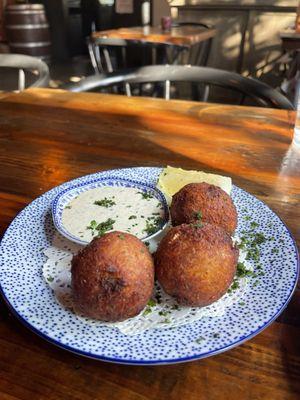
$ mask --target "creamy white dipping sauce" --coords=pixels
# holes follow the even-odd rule
[[[126,187],[111,187],[107,186],[85,191],[72,200],[64,209],[62,215],[62,223],[66,230],[71,234],[84,241],[90,242],[95,237],[110,231],[120,231],[130,233],[141,239],[151,235],[160,229],[164,213],[163,204],[155,197],[150,193],[144,193],[141,189]]]

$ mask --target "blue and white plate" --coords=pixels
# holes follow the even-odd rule
[[[237,187],[233,187],[232,197],[239,214],[238,234],[250,227],[251,221],[256,221],[260,224],[258,230],[272,239],[261,246],[261,267],[265,274],[249,286],[242,303],[238,302],[229,307],[222,317],[206,317],[192,324],[170,329],[158,329],[150,330],[136,336],[126,336],[115,328],[101,327],[88,324],[60,306],[57,302],[49,286],[43,281],[42,266],[45,260],[42,250],[50,246],[55,230],[51,215],[51,205],[56,196],[63,191],[79,184],[84,184],[94,179],[116,177],[144,182],[155,186],[161,168],[132,168],[97,173],[68,182],[47,192],[27,206],[13,221],[2,239],[0,249],[0,282],[2,295],[13,312],[25,325],[45,339],[65,349],[87,356],[105,361],[128,364],[164,364],[188,361],[202,358],[217,354],[232,348],[255,336],[275,320],[287,305],[293,293],[298,277],[299,259],[295,243],[288,229],[275,213],[270,210],[265,204],[253,196]]]
[[[109,177],[104,177],[100,177],[91,179],[85,182],[77,182],[72,186],[65,189],[57,195],[52,204],[52,214],[54,225],[59,232],[68,239],[81,245],[86,245],[89,243],[70,233],[63,224],[62,220],[63,210],[72,200],[85,191],[107,186],[112,187],[126,187],[135,188],[152,195],[154,197],[162,204],[163,210],[163,214],[161,227],[153,234],[144,237],[140,240],[145,241],[150,240],[161,233],[168,223],[169,219],[169,212],[166,199],[162,192],[152,185],[147,182],[111,176]]]

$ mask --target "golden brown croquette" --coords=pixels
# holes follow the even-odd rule
[[[130,234],[116,231],[95,239],[72,259],[72,292],[76,312],[88,317],[106,321],[121,321],[136,315],[145,307],[152,294],[154,286],[154,266],[152,257],[147,248],[139,239]]]

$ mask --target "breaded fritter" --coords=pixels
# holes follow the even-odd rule
[[[95,239],[72,259],[72,289],[75,311],[88,317],[110,322],[121,321],[136,315],[145,307],[154,290],[154,266],[152,257],[147,248],[139,239],[130,234],[116,231]]]
[[[216,225],[196,223],[197,224],[184,224],[171,228],[161,242],[155,255],[155,263],[157,279],[167,294],[176,297],[179,304],[189,306],[200,307],[208,305],[214,302],[226,293],[233,280],[236,270],[238,258],[238,249],[234,247],[231,237],[224,229]]]
[[[232,236],[237,226],[237,212],[234,204],[230,196],[220,188],[203,182],[204,183],[192,183],[185,186],[173,196],[170,210],[173,226],[180,225],[180,224],[201,221],[218,225],[222,227]]]

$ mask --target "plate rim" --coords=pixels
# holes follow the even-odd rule
[[[61,343],[55,339],[51,338],[33,326],[21,315],[17,312],[9,301],[5,294],[0,281],[0,293],[9,309],[12,313],[24,326],[44,340],[64,350],[89,358],[101,361],[118,364],[147,366],[152,365],[167,365],[193,361],[202,359],[219,354],[232,349],[242,344],[251,339],[260,333],[273,323],[284,310],[287,306],[293,295],[298,283],[300,272],[300,256],[297,244],[295,238],[286,224],[277,213],[274,212],[271,207],[254,195],[235,185],[233,185],[243,192],[252,196],[260,203],[269,209],[280,221],[285,228],[292,241],[295,251],[297,269],[294,284],[285,302],[279,310],[274,314],[272,318],[263,325],[248,335],[231,344],[205,353],[192,355],[192,356],[178,358],[159,360],[131,360],[115,357],[113,358],[94,354],[77,349],[65,344]],[[6,229],[0,241],[0,251],[1,251],[3,239],[4,239],[13,222],[21,217],[22,215],[33,202],[47,194],[48,192],[65,184],[69,184],[79,179],[88,177],[98,173],[112,171],[120,171],[125,169],[148,168],[153,168],[158,169],[164,167],[148,166],[131,167],[100,171],[75,178],[69,181],[64,182],[50,189],[34,199],[21,210],[15,216]]]

